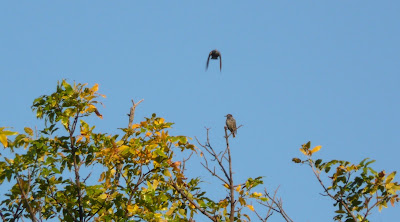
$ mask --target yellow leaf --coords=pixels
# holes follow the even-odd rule
[[[130,147],[126,145],[121,145],[123,146],[118,147],[118,151],[123,153],[129,150],[130,148]]]
[[[164,121],[164,118],[160,118],[157,122],[159,122],[156,124],[160,124],[164,123],[165,119]]]
[[[98,91],[99,84],[98,86],[97,82],[91,89],[92,92],[94,92]]]
[[[175,211],[176,207],[177,206],[172,206],[168,212],[166,212],[166,216],[169,216]]]
[[[38,161],[44,161],[45,156],[41,156],[43,157],[38,158]]]
[[[113,169],[110,171],[111,175],[115,175],[116,171],[117,170]]]
[[[0,134],[0,141],[6,149],[7,145],[8,147],[8,143],[7,138],[4,134]]]
[[[140,125],[138,124],[134,124],[130,127],[133,129],[140,127]]]
[[[254,211],[254,207],[251,205],[247,205],[248,208],[252,211]]]
[[[161,213],[158,213],[154,214],[154,217],[157,219],[159,219],[154,221],[160,221],[160,218],[163,216]],[[161,220],[161,221],[165,222],[163,221],[167,221],[165,220]]]
[[[102,172],[98,181],[99,182],[103,181],[105,177],[105,172],[103,172],[103,174]]]
[[[321,148],[322,147],[320,144],[319,146],[315,146],[311,151],[311,153],[313,153],[318,152]]]
[[[389,174],[386,179],[385,183],[389,183],[390,182],[394,179],[396,172],[393,172]]]
[[[239,201],[242,206],[246,205],[246,202],[244,198],[240,197],[239,196]]]
[[[166,170],[164,170],[163,174],[165,175],[163,176],[170,177],[171,177],[171,174],[169,170],[167,168]]]
[[[303,154],[307,156],[307,153],[304,148],[300,148],[300,150]]]
[[[33,130],[31,128],[27,127],[26,128],[25,126],[24,131],[30,135],[31,136],[33,136]]]
[[[145,135],[145,137],[147,137],[151,136],[151,132],[147,132]]]
[[[153,183],[153,189],[157,189],[159,182],[158,180],[154,180]]]
[[[241,185],[240,185],[236,187],[236,191],[239,192],[241,189]]]
[[[127,209],[129,213],[133,213],[137,211],[138,207],[137,205],[131,206],[133,205],[129,205],[128,204]]]
[[[228,184],[224,184],[224,187],[228,189],[229,189],[229,185]]]
[[[256,192],[254,192],[252,195],[252,196],[257,197],[263,196],[261,195],[263,194]]]
[[[100,195],[99,198],[104,200],[105,199],[107,198],[107,194],[104,193]]]

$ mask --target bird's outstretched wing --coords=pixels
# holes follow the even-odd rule
[[[207,60],[206,67],[206,71],[208,69],[210,57],[211,57],[211,53],[210,53]]]
[[[222,69],[222,57],[220,53],[219,57],[220,61],[220,73]]]

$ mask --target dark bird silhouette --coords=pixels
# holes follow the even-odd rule
[[[236,125],[236,121],[231,114],[228,114],[224,117],[227,117],[226,121],[226,125],[228,129],[229,129],[233,136],[234,138],[237,130]]]
[[[214,49],[215,50],[212,50],[209,54],[206,65],[206,71],[208,68],[210,58],[216,60],[219,58],[220,60],[220,72],[222,68],[222,59],[221,54],[218,50]]]

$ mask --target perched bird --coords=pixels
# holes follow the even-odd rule
[[[221,54],[218,50],[214,49],[215,50],[212,50],[209,54],[206,65],[206,71],[208,68],[210,58],[216,60],[217,60],[219,56],[220,62],[220,72],[222,68],[222,59]]]
[[[231,132],[234,138],[237,130],[236,125],[236,121],[231,114],[228,114],[224,117],[227,117],[226,121],[226,125],[227,127]]]

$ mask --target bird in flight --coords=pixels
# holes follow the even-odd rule
[[[234,138],[237,131],[236,125],[236,121],[231,114],[228,114],[224,117],[227,117],[226,121],[226,125],[227,127],[231,132]]]
[[[221,54],[218,50],[214,49],[215,50],[212,50],[209,54],[206,65],[206,71],[208,68],[210,58],[216,60],[219,58],[220,60],[220,72],[222,68],[222,59]]]

